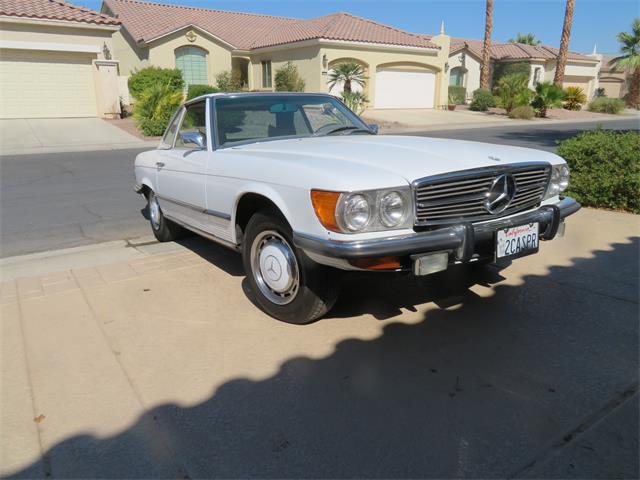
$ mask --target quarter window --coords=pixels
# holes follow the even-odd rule
[[[186,106],[186,111],[183,117],[182,123],[179,130],[179,134],[175,144],[176,148],[186,148],[190,149],[194,148],[194,144],[185,144],[182,139],[182,134],[190,132],[197,132],[203,135],[206,143],[207,132],[206,134],[206,106],[205,102],[198,102],[198,103]]]
[[[261,62],[262,70],[262,88],[272,88],[272,82],[271,61],[269,60]]]

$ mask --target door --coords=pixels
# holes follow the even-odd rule
[[[206,139],[207,135],[206,122],[207,115],[206,102],[202,101],[187,106],[182,116],[173,148],[159,149],[157,156],[157,193],[162,211],[167,216],[197,229],[207,231],[205,192],[205,171],[208,152]],[[199,132],[205,140],[204,149],[192,144],[184,141],[183,135],[189,132]]]
[[[70,117],[97,117],[97,106],[92,61],[95,55],[84,53],[53,52],[1,49],[0,57],[0,118],[47,118]]]
[[[375,99],[374,108],[434,108],[435,86],[435,73],[427,70],[404,70],[395,68],[393,69],[378,69],[376,73],[375,92]]]

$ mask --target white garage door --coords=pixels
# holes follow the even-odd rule
[[[435,73],[428,71],[405,70],[391,69],[381,69],[376,72],[375,95],[375,99],[374,108],[434,108],[435,84]]]
[[[51,52],[20,50],[0,50],[0,118],[44,118],[67,117],[89,117],[96,116],[96,95],[92,72],[91,55],[80,53]]]

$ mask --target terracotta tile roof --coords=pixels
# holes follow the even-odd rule
[[[104,4],[112,14],[116,16],[135,40],[139,42],[148,42],[174,31],[192,25],[205,31],[238,49],[246,50],[295,42],[305,40],[321,38],[336,40],[357,41],[439,49],[426,38],[372,21],[345,13],[340,13],[306,20],[173,5],[132,0],[104,0]]]
[[[556,58],[558,53],[558,49],[545,45],[540,45],[534,46],[518,43],[502,43],[492,42],[491,47],[491,56],[493,60],[519,60],[536,59],[551,60]],[[474,39],[455,38],[451,37],[450,54],[455,53],[466,46],[471,53],[478,57],[482,58],[483,41]],[[573,52],[568,52],[568,59],[579,60],[589,60],[594,61],[593,57]]]
[[[0,16],[22,17],[26,18],[35,19],[67,21],[72,21],[105,25],[116,25],[121,22],[107,15],[82,7],[71,4],[61,0],[0,0]]]

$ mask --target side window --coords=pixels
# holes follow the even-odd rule
[[[194,148],[194,145],[189,143],[185,144],[182,139],[182,134],[190,132],[197,132],[202,134],[206,143],[207,132],[206,129],[206,106],[205,102],[200,102],[186,107],[186,111],[183,117],[182,124],[180,125],[179,134],[175,144],[176,148],[186,148],[190,149]]]
[[[271,60],[261,61],[262,75],[262,88],[272,88],[272,79]]]
[[[160,148],[172,148],[175,137],[178,130],[178,127],[182,111],[180,108],[175,115],[172,121],[166,130],[162,139],[161,143]]]

